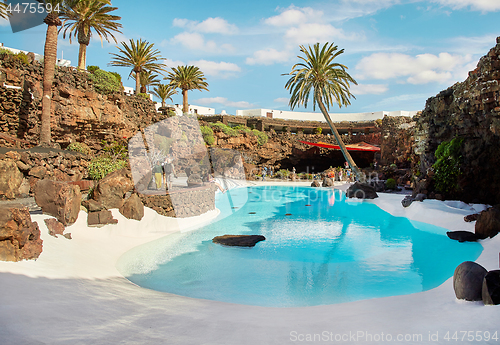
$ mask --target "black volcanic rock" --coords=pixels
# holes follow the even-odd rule
[[[466,231],[449,231],[451,232],[447,232],[447,236],[451,239],[453,240],[457,240],[460,242],[474,242],[482,238],[476,234],[472,232]]]
[[[265,237],[261,235],[225,235],[221,236],[217,236],[213,238],[212,242],[217,243],[228,246],[252,247],[257,243],[261,241],[265,240]]]

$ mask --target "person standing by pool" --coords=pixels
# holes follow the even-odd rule
[[[163,164],[164,180],[165,186],[167,190],[171,190],[172,188],[172,175],[177,176],[174,169],[173,160],[171,156],[170,155],[165,158],[165,160]]]
[[[156,161],[154,164],[152,171],[152,172],[154,175],[156,185],[156,189],[159,190],[161,188],[162,184],[163,177],[162,170],[162,166],[160,163],[160,161]]]
[[[262,177],[262,181],[265,181],[265,178],[267,174],[267,167],[265,167],[263,168]]]

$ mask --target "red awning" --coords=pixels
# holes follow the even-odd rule
[[[363,142],[358,142],[360,143],[346,145],[347,150],[350,151],[359,151],[372,152],[376,152],[380,151],[380,148],[376,146]],[[300,141],[300,142],[308,145],[320,147],[340,150],[340,147],[338,145],[334,145],[321,142],[315,143],[308,142],[304,141]]]

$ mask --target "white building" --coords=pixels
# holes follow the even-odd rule
[[[215,115],[215,109],[196,105],[189,104],[188,109],[188,114],[207,115]],[[174,109],[176,113],[176,115],[181,116],[183,115],[182,110],[182,105],[177,104],[173,105],[167,104],[166,106]],[[155,105],[157,111],[161,106],[161,102],[157,102]]]
[[[302,112],[286,111],[266,109],[249,109],[247,110],[237,110],[236,115],[241,116],[264,117],[275,119],[295,120],[312,121],[317,121],[326,122],[322,113],[308,112]],[[412,116],[416,115],[417,111],[379,111],[377,112],[355,113],[329,113],[331,118],[334,122],[349,121],[354,121],[358,122],[363,121],[373,121],[378,119],[382,119],[385,115],[392,116]]]
[[[69,60],[64,60],[62,57],[61,59],[57,59],[56,65],[62,67],[71,67],[71,61]],[[0,49],[5,49],[10,51],[16,54],[20,52],[22,52],[26,54],[30,53],[29,52],[13,48],[7,47],[2,43],[0,43]],[[43,55],[38,54],[34,53],[35,59],[36,61],[41,62],[43,61]]]

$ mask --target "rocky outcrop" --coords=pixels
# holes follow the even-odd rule
[[[496,206],[488,208],[489,209],[483,211],[478,215],[477,220],[475,226],[475,233],[478,237],[483,239],[489,237],[493,237],[500,232],[500,205],[496,205]]]
[[[144,206],[137,194],[132,194],[128,199],[127,198],[121,207],[120,207],[119,211],[125,218],[130,219],[141,220],[144,215]]]
[[[373,187],[367,184],[364,184],[357,182],[352,185],[346,190],[346,195],[348,198],[369,199],[374,199],[378,197],[377,193]]]
[[[56,219],[54,218],[48,218],[50,219],[45,219],[44,221],[48,229],[49,234],[57,238],[57,235],[64,235],[64,232],[65,228],[63,224]]]
[[[317,180],[315,180],[311,183],[311,187],[321,187],[321,183]]]
[[[334,186],[334,182],[332,178],[324,178],[322,183],[322,187],[332,187]]]
[[[254,247],[256,243],[265,240],[265,237],[261,235],[225,235],[221,236],[217,236],[213,238],[212,242],[217,243],[228,246],[252,247]]]
[[[474,242],[482,238],[479,237],[479,236],[472,232],[466,231],[451,231],[446,233],[449,238],[461,242]]]
[[[23,181],[23,174],[19,170],[15,160],[11,159],[0,159],[0,198],[14,199],[20,194],[19,189]]]
[[[120,208],[123,204],[124,198],[126,193],[131,191],[134,189],[134,185],[130,171],[124,168],[113,172],[109,174],[99,181],[93,192],[93,199],[99,203],[107,209],[116,208]]]
[[[485,268],[475,262],[465,261],[456,268],[453,277],[453,286],[457,299],[462,299],[470,301],[482,301],[482,292],[483,280],[488,271]]]
[[[73,224],[78,217],[81,203],[81,195],[79,187],[75,185],[71,185],[67,183],[45,179],[37,182],[35,189],[35,200],[37,204],[42,210],[45,213],[53,216],[65,226]]]
[[[27,207],[17,206],[0,206],[0,260],[7,261],[15,261],[37,259],[42,251],[42,246],[43,242],[40,238],[40,231],[37,223],[32,221]]]
[[[88,213],[87,221],[87,225],[93,227],[100,227],[109,224],[117,224],[118,220],[114,219],[112,214],[111,211],[107,210],[104,210],[100,211],[92,212]]]
[[[468,202],[477,202],[491,204],[500,203],[500,170],[496,167],[500,166],[500,157],[497,152],[500,145],[500,37],[498,37],[496,46],[480,59],[476,69],[470,72],[468,77],[464,82],[458,83],[427,100],[425,108],[421,114],[415,118],[415,152],[420,155],[420,179],[427,178],[427,174],[436,160],[434,154],[439,144],[444,141],[449,141],[456,137],[465,138],[461,151],[462,161],[460,165],[460,176],[456,191],[449,192],[444,196],[448,198],[455,198]]]
[[[500,305],[500,270],[494,270],[488,272],[485,276],[483,280],[482,291],[482,300],[485,305]]]
[[[113,141],[131,137],[137,130],[157,121],[164,119],[167,115],[156,112],[153,102],[140,96],[128,96],[122,92],[109,95],[100,94],[96,92],[88,74],[71,68],[59,67],[56,71],[54,79],[51,113],[52,122],[51,127],[53,137],[56,143],[64,148],[72,142],[84,142],[94,149],[101,149],[101,140]],[[17,145],[24,147],[36,145],[39,141],[43,70],[43,66],[36,62],[24,64],[4,54],[0,62],[0,85],[6,84],[19,87],[20,89],[0,87],[0,132],[15,139],[7,140],[0,137],[0,145],[10,147]]]

